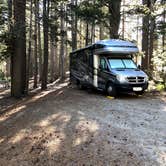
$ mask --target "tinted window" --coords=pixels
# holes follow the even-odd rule
[[[121,68],[125,68],[124,64],[121,59],[109,59],[109,62],[112,69]]]
[[[109,59],[109,63],[112,69],[120,69],[118,68],[122,69],[120,68],[125,69],[136,69],[137,67],[134,62],[130,59]]]
[[[106,62],[104,58],[101,58],[100,61],[100,68],[104,69],[102,70],[107,70],[107,66]]]
[[[124,63],[126,68],[135,68],[133,69],[137,68],[136,64],[130,59],[124,59],[123,61]]]

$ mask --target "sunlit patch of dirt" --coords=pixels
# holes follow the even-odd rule
[[[29,166],[60,166],[64,165],[69,166],[82,165],[108,166],[106,165],[117,166],[144,166],[142,165],[151,166],[166,166],[166,107],[165,94],[157,95],[146,94],[140,97],[129,95],[123,95],[117,98],[112,99],[100,93],[91,91],[81,91],[66,84],[53,84],[47,91],[38,93],[28,98],[18,102],[15,106],[10,108],[7,112],[0,117],[0,165],[5,166],[16,166],[20,165]]]

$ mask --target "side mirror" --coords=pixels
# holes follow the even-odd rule
[[[138,65],[138,69],[141,69],[141,65]]]

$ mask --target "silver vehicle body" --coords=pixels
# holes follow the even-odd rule
[[[113,39],[111,40],[104,40],[96,42],[95,45],[99,45],[103,46],[103,48],[99,48],[95,49],[95,54],[101,54],[106,53],[110,54],[108,53],[129,54],[137,53],[139,52],[138,48],[134,43],[127,41]]]
[[[94,88],[105,90],[107,87],[108,83],[110,83],[118,89],[133,91],[134,88],[139,91],[144,91],[148,86],[148,77],[146,73],[141,70],[137,68],[133,69],[112,69],[109,63],[108,58],[112,58],[125,59],[132,59],[133,55],[139,52],[138,48],[134,43],[127,41],[112,39],[110,40],[105,40],[99,41],[85,48],[72,52],[70,58],[71,59],[70,66],[71,78],[75,78],[79,83],[92,85]],[[100,63],[101,59],[106,62],[107,69],[105,70],[100,68]],[[89,57],[87,62],[80,59],[85,56]],[[90,64],[89,65],[89,60],[94,62]],[[73,62],[73,57],[77,57]],[[74,65],[78,67],[73,67]]]

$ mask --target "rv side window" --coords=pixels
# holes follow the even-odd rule
[[[87,63],[87,54],[85,52],[83,55],[83,62],[86,63]]]
[[[79,57],[78,57],[81,62],[86,63],[87,63],[87,55],[85,51],[83,51],[79,53]]]
[[[91,67],[93,67],[93,56],[91,51],[90,50],[86,50],[88,51],[85,51],[87,58],[87,64]]]
[[[93,67],[93,57],[90,53],[89,55],[89,63],[90,67]]]
[[[104,58],[101,58],[100,61],[100,68],[103,70],[107,70],[108,68],[107,69],[107,64]]]

